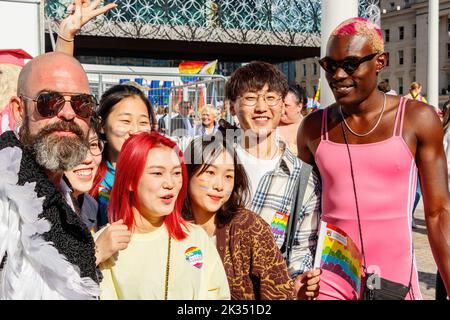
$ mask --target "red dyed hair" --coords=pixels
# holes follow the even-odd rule
[[[384,43],[381,28],[377,25],[368,19],[360,17],[354,17],[356,18],[351,18],[344,21],[339,26],[335,28],[330,37],[330,38],[342,36],[344,35],[357,36],[357,35],[366,37],[369,41],[372,48],[375,52],[384,52]]]
[[[187,227],[181,213],[187,189],[187,172],[183,155],[181,151],[173,141],[162,135],[157,132],[151,132],[144,132],[135,135],[131,135],[124,144],[120,152],[116,168],[115,180],[110,195],[108,210],[109,220],[114,221],[122,219],[131,231],[134,224],[134,220],[132,211],[132,207],[140,208],[140,203],[137,192],[129,191],[138,189],[138,185],[143,174],[146,164],[149,151],[154,148],[165,146],[173,149],[177,154],[181,164],[183,181],[181,189],[176,200],[173,211],[168,215],[164,217],[164,223],[171,237],[181,241],[187,236],[181,226]]]
[[[108,170],[106,161],[103,159],[99,166],[95,178],[94,176],[93,184],[89,192],[90,195],[96,199],[98,199],[99,189],[100,186],[102,182],[106,176],[107,170]]]

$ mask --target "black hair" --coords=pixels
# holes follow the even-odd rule
[[[289,88],[288,92],[290,92],[294,94],[298,102],[298,103],[302,103],[303,106],[306,107],[308,99],[307,96],[305,89],[298,84],[294,84],[296,85],[290,85]]]
[[[98,120],[97,121],[100,128],[106,124],[106,120],[115,105],[124,99],[127,98],[136,96],[142,100],[146,106],[151,124],[151,128],[152,126],[157,123],[155,114],[151,104],[149,100],[143,92],[138,88],[132,85],[119,84],[112,87],[103,93],[100,100],[99,107],[95,112],[95,116]]]
[[[245,208],[247,200],[250,199],[249,180],[243,166],[239,162],[235,150],[233,140],[227,138],[225,127],[219,127],[219,130],[213,135],[204,135],[193,140],[186,149],[184,154],[189,180],[195,175],[199,175],[206,171],[219,155],[226,151],[232,156],[235,170],[234,179],[234,186],[230,197],[227,202],[223,204],[216,214],[216,223],[221,226],[228,224],[239,211]],[[186,197],[183,208],[183,217],[187,220],[193,220],[194,216],[192,212],[190,198]]]

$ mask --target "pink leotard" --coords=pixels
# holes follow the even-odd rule
[[[369,271],[377,271],[382,277],[408,286],[411,272],[411,262],[413,265],[411,288],[406,299],[422,299],[419,287],[417,269],[412,254],[412,211],[415,195],[417,179],[417,169],[413,155],[402,137],[402,131],[406,100],[401,98],[395,120],[393,136],[381,142],[362,144],[349,144],[351,154],[360,214],[361,224],[366,260]],[[323,114],[321,140],[315,155],[315,160],[322,176],[322,220],[330,223],[344,230],[361,249],[356,208],[348,152],[345,144],[332,142],[328,138],[327,115],[328,109],[324,109]],[[358,299],[349,285],[327,270],[322,271],[319,299]]]

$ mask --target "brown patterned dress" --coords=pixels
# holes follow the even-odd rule
[[[217,248],[223,262],[230,288],[231,296],[233,300],[279,300],[294,299],[293,288],[293,280],[290,278],[286,264],[275,242],[270,226],[260,217],[254,213],[244,209],[236,214],[232,221],[228,224],[216,230],[217,244]]]

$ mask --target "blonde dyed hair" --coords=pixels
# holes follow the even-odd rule
[[[367,39],[374,53],[379,53],[384,52],[384,43],[380,27],[369,20],[361,17],[356,17],[343,21],[339,26],[335,28],[330,37],[330,41],[334,38],[346,35],[355,36],[361,36]]]
[[[21,71],[21,67],[11,64],[0,64],[0,112],[4,110],[4,109],[8,104],[11,97],[16,95],[17,91],[18,80],[20,71]]]

